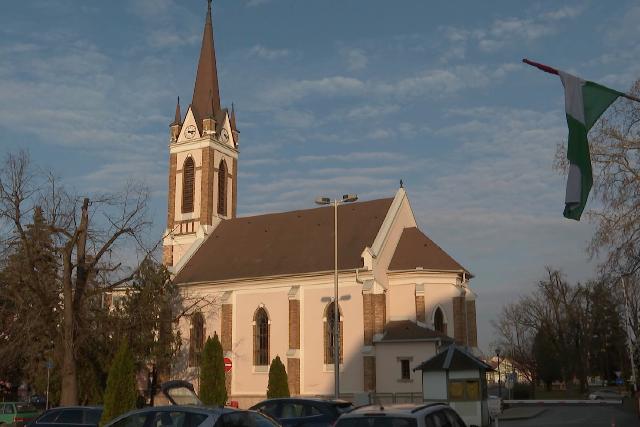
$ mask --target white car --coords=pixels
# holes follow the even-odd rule
[[[444,403],[430,403],[421,405],[411,404],[400,404],[384,406],[382,405],[371,405],[360,407],[342,415],[338,420],[334,427],[450,427],[466,427],[466,425],[457,413],[448,405]]]

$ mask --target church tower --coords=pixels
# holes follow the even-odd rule
[[[235,121],[235,111],[221,107],[217,73],[211,11],[211,0],[209,0],[192,100],[183,118],[178,100],[174,121],[170,124],[168,213],[167,228],[163,244],[163,263],[169,267],[179,267],[199,246],[207,235],[223,220],[236,217],[237,193],[237,167],[239,134]]]

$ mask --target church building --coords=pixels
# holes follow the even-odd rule
[[[170,124],[168,213],[163,258],[182,294],[195,305],[177,326],[183,339],[181,354],[172,369],[171,377],[191,380],[197,386],[201,350],[207,337],[218,334],[231,369],[226,374],[228,395],[245,407],[266,397],[269,363],[278,355],[286,367],[291,395],[333,397],[334,388],[334,345],[339,347],[340,397],[351,398],[362,393],[395,394],[422,397],[421,375],[412,369],[436,354],[439,348],[454,341],[474,349],[477,345],[475,294],[468,285],[472,275],[419,229],[406,190],[401,187],[387,198],[338,205],[338,249],[339,297],[334,301],[334,206],[242,217],[236,214],[240,139],[234,109],[221,108],[211,14],[209,1],[193,96],[184,116],[177,105],[174,121]],[[338,310],[339,327],[334,328],[334,310]]]

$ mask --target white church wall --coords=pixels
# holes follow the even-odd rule
[[[324,313],[330,299],[333,295],[333,283],[331,275],[327,275],[324,284],[308,286],[301,286],[301,389],[301,394],[308,395],[332,395],[334,391],[334,374],[333,365],[324,365]],[[342,313],[344,332],[343,364],[341,368],[341,393],[353,393],[363,391],[363,365],[361,352],[363,344],[363,311],[361,285],[356,283],[351,276],[340,280],[340,293],[341,299],[339,303]]]
[[[399,320],[409,320],[416,321],[415,294],[415,285],[411,283],[409,284],[402,284],[390,285],[387,294],[387,298],[389,302],[388,320],[392,321]]]
[[[433,342],[401,342],[397,343],[380,343],[376,344],[376,389],[377,393],[420,393],[422,390],[422,371],[418,371],[414,372],[413,369],[436,354],[436,344]],[[404,380],[401,377],[401,359],[408,359],[410,366],[410,380]]]

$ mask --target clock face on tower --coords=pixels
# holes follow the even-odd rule
[[[194,125],[190,125],[186,128],[185,132],[185,136],[187,139],[191,139],[195,137],[196,135],[196,128]]]
[[[229,139],[229,134],[227,130],[228,129],[222,129],[221,134],[221,139],[223,142],[227,142]]]

